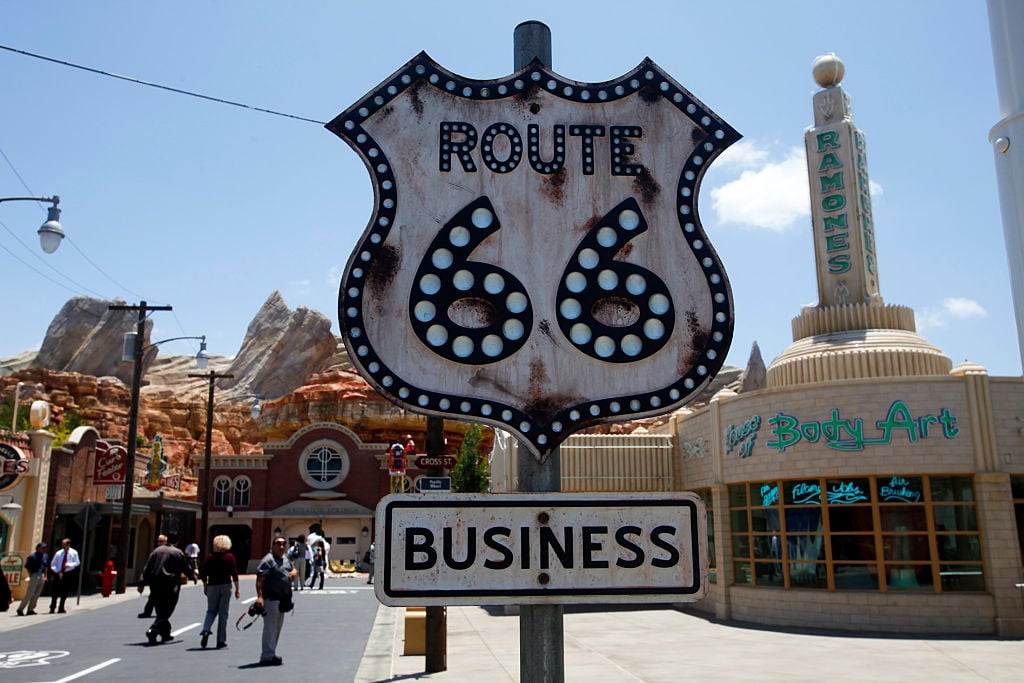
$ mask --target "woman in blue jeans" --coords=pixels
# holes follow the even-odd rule
[[[228,610],[230,602],[232,582],[234,586],[234,595],[236,599],[240,598],[239,582],[236,561],[230,551],[232,543],[227,535],[218,535],[213,540],[213,553],[207,556],[203,564],[202,575],[204,586],[204,593],[207,597],[207,610],[201,634],[201,646],[206,649],[214,619],[218,617],[217,649],[227,647]]]

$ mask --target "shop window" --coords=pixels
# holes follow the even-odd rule
[[[238,508],[249,507],[250,503],[251,480],[247,477],[241,476],[234,481],[234,486],[233,507]]]
[[[984,591],[985,581],[981,562],[982,552],[972,476],[908,476],[898,476],[766,481],[728,486],[734,583],[747,585],[810,589],[949,592],[954,591]],[[1014,492],[1018,520],[1024,519],[1024,477],[1019,477]],[[1024,533],[1020,551],[1024,558]]]
[[[1013,499],[1020,555],[1023,562],[1024,560],[1024,475],[1011,476],[1011,486]]]
[[[231,502],[232,481],[226,476],[221,476],[214,480],[214,506],[223,508],[232,503]]]

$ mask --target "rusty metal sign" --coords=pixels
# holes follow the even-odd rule
[[[702,227],[697,212],[698,189],[705,169],[740,134],[649,60],[618,80],[593,84],[568,80],[536,64],[503,79],[480,81],[457,77],[422,53],[326,126],[357,150],[371,173],[375,194],[375,211],[349,260],[338,297],[341,332],[358,371],[380,392],[414,412],[492,424],[512,431],[540,458],[572,433],[593,424],[670,412],[702,389],[720,369],[732,339],[733,307],[726,273]]]
[[[693,601],[701,599],[707,591],[707,546],[706,511],[702,500],[691,492],[647,494],[535,494],[530,496],[479,494],[388,495],[380,501],[376,509],[377,569],[375,592],[381,602],[388,605],[436,605],[543,604]]]

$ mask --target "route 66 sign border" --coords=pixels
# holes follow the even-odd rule
[[[344,341],[359,372],[381,394],[414,412],[488,423],[513,432],[541,457],[572,433],[597,423],[663,414],[685,403],[712,379],[724,363],[733,332],[732,296],[725,272],[700,225],[695,203],[700,180],[709,163],[740,136],[736,131],[648,59],[620,79],[594,84],[570,81],[535,63],[503,79],[475,81],[448,72],[422,52],[326,126],[358,152],[371,173],[375,195],[374,214],[347,263],[339,294],[339,321]],[[433,378],[410,363],[389,362],[375,345],[381,318],[391,312],[375,297],[401,269],[401,229],[415,229],[399,224],[401,194],[394,167],[409,150],[398,146],[394,160],[370,129],[403,107],[414,115],[422,115],[422,99],[447,97],[454,107],[497,102],[519,107],[532,92],[574,105],[622,105],[634,97],[646,105],[667,104],[689,127],[689,140],[659,139],[680,156],[680,168],[672,167],[674,222],[694,261],[699,291],[691,297],[706,296],[705,321],[659,290],[660,276],[616,257],[632,239],[649,227],[637,202],[629,198],[591,220],[560,280],[553,314],[535,321],[524,284],[506,268],[487,269],[468,257],[508,219],[495,211],[486,194],[468,203],[452,217],[420,216],[422,230],[444,224],[421,260],[405,308],[405,320],[388,319],[402,327],[387,336],[441,357],[453,368],[486,367],[515,356],[536,326],[557,346],[572,347],[593,359],[577,362],[618,364],[628,376],[632,357],[649,358],[681,328],[688,333],[686,358],[676,361],[663,385],[646,391],[631,390],[605,397],[575,396],[569,401],[535,395],[527,399],[500,400],[475,389],[482,371],[465,379],[465,394],[423,386]],[[482,163],[496,174],[513,171],[526,154],[537,173],[551,173],[535,149],[539,134],[531,125],[529,146],[512,124],[496,123],[479,134],[471,125],[445,120],[438,133],[442,147],[439,173],[450,171],[453,158],[466,170],[474,164],[468,152],[476,149]],[[571,268],[592,270],[596,283],[599,263],[613,264],[624,273],[639,274],[645,305],[634,309],[625,329],[610,323],[581,331],[572,321],[582,314],[595,321],[595,295],[576,288]],[[582,174],[594,175],[592,140],[607,133],[616,176],[633,175],[642,193],[645,168],[628,164],[632,139],[643,134],[639,128],[568,123],[552,127],[554,155],[565,148],[566,130],[583,144]],[[484,298],[495,289],[505,297],[497,334],[451,321],[456,299]],[[612,270],[607,283],[589,287],[600,297],[633,301],[635,278],[619,277]],[[503,135],[510,142],[504,158],[495,150]],[[451,334],[436,311],[445,311],[457,336]],[[466,265],[447,282],[454,261]],[[438,181],[436,194],[452,190]]]

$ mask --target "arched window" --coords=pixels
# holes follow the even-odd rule
[[[240,476],[234,480],[234,500],[233,505],[237,508],[250,506],[250,496],[251,482],[249,478],[245,476]]]
[[[225,507],[231,503],[232,482],[227,476],[219,476],[214,482],[214,499],[213,504],[218,507]]]

